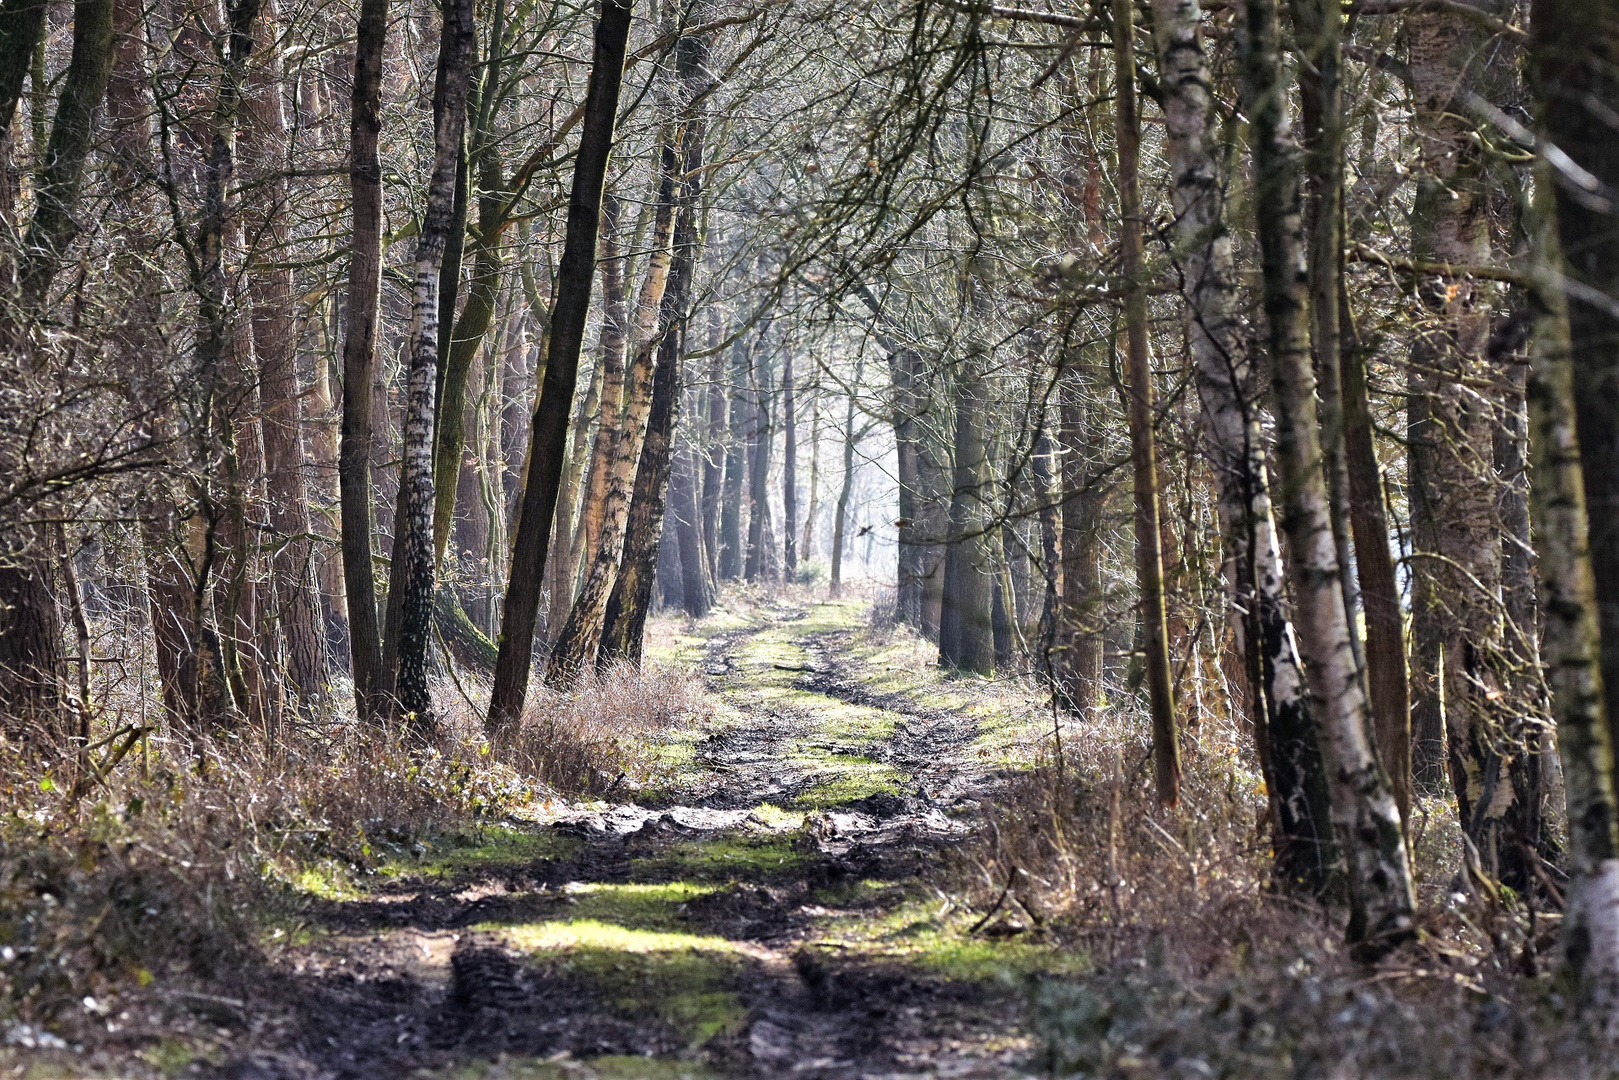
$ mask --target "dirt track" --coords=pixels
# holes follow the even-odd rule
[[[657,799],[567,808],[542,826],[508,830],[435,869],[315,906],[313,941],[281,952],[274,976],[244,1011],[261,1017],[258,1043],[281,1048],[228,1061],[220,1073],[232,1077],[575,1076],[1004,1076],[1022,1072],[1029,1049],[1019,1032],[1020,994],[985,941],[961,934],[962,911],[925,881],[966,834],[999,780],[978,719],[873,680],[855,652],[852,605],[751,609],[742,623],[688,638],[683,656],[701,664],[717,711]]]

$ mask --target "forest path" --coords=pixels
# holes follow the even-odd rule
[[[1029,1066],[1017,974],[1065,968],[1074,961],[1044,947],[967,933],[978,919],[938,886],[942,867],[1032,738],[1033,711],[1015,709],[993,684],[940,679],[920,642],[870,635],[859,601],[737,600],[694,627],[665,620],[648,646],[661,661],[701,665],[713,715],[669,743],[670,781],[636,802],[566,806],[543,822],[491,828],[426,854],[381,886],[316,904],[314,940],[285,950],[277,962],[284,984],[268,991],[300,1002],[282,1024],[281,1053],[236,1060],[224,1070],[229,1076],[436,1077],[976,1077],[1019,1075]]]

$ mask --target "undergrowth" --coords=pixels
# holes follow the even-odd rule
[[[122,738],[90,755],[102,765],[93,779],[71,753],[51,752],[36,738],[25,744],[0,737],[0,1041],[50,1047],[115,1029],[119,998],[241,977],[256,962],[265,913],[297,909],[313,868],[337,866],[364,873],[431,840],[481,822],[505,820],[559,794],[601,793],[620,783],[655,782],[661,766],[649,746],[655,733],[685,723],[700,703],[691,681],[653,668],[645,673],[617,670],[594,677],[572,694],[539,693],[515,736],[494,748],[485,743],[474,709],[447,710],[431,743],[335,720],[278,745],[248,730],[194,740],[150,731],[143,740]],[[125,751],[113,762],[108,751],[114,744]]]
[[[1049,744],[1038,767],[1013,779],[978,842],[963,854],[980,918],[975,933],[1081,949],[1095,964],[1082,978],[1034,978],[1027,985],[1040,1067],[1050,1076],[1428,1077],[1609,1075],[1608,1066],[1565,1020],[1555,975],[1556,918],[1472,889],[1457,875],[1461,842],[1453,819],[1428,806],[1416,855],[1422,897],[1420,938],[1371,969],[1352,961],[1343,940],[1344,910],[1278,890],[1270,875],[1271,854],[1263,784],[1235,725],[1206,722],[1186,746],[1181,805],[1167,812],[1157,807],[1144,721],[1121,706],[1094,723],[1067,725],[1060,757]]]

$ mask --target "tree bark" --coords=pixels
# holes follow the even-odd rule
[[[854,378],[848,395],[844,429],[842,482],[834,513],[829,590],[834,600],[842,595],[842,567],[844,551],[846,544],[847,513],[855,473],[854,458],[858,438],[855,429],[857,403],[854,394],[860,383],[864,360],[863,356],[857,358]]]
[[[748,396],[744,389],[749,385],[750,371],[747,343],[740,338],[732,347],[728,391],[729,397],[727,434],[720,508],[719,553],[719,576],[722,581],[734,581],[742,577],[745,553],[743,544],[742,511],[748,458],[749,420]]]
[[[749,472],[749,522],[744,577],[748,581],[771,580],[775,577],[770,542],[769,472],[774,430],[772,413],[773,391],[769,354],[765,349],[768,326],[762,326],[755,340],[755,347],[752,352],[751,397],[753,420],[748,446]]]
[[[432,631],[436,574],[434,453],[439,356],[441,274],[454,223],[458,167],[463,150],[474,39],[472,0],[446,0],[434,93],[434,160],[415,258],[410,359],[407,378],[403,448],[383,661],[384,673],[394,672],[398,714],[423,735],[436,727],[428,683],[428,654]]]
[[[1375,741],[1407,829],[1414,797],[1411,709],[1400,590],[1389,540],[1390,530],[1384,498],[1381,472],[1376,455],[1366,373],[1366,348],[1355,329],[1346,283],[1340,272],[1336,302],[1339,308],[1342,343],[1340,372],[1344,413],[1344,435],[1351,525],[1360,598],[1366,625],[1364,658]]]
[[[259,366],[261,434],[264,446],[269,519],[279,543],[272,556],[273,586],[289,677],[300,708],[325,702],[327,677],[326,638],[316,577],[316,553],[304,473],[303,407],[298,385],[293,273],[283,254],[289,241],[285,213],[288,191],[280,158],[288,144],[288,131],[282,98],[282,67],[276,43],[279,23],[275,0],[267,0],[264,16],[271,44],[251,73],[244,106],[243,155],[247,170],[254,180],[243,211],[248,240],[247,287],[251,299],[253,338]]]
[[[1177,252],[1185,297],[1184,320],[1202,412],[1203,445],[1214,474],[1228,593],[1252,706],[1256,746],[1270,795],[1278,881],[1314,895],[1326,888],[1335,857],[1326,774],[1322,767],[1292,627],[1288,619],[1282,561],[1275,528],[1258,386],[1237,315],[1237,280],[1211,128],[1212,104],[1208,61],[1199,32],[1200,15],[1195,0],[1156,0],[1153,8],[1176,223]]]
[[[603,201],[600,271],[603,296],[603,313],[599,347],[600,391],[599,419],[579,512],[579,520],[567,570],[568,603],[571,608],[581,560],[587,569],[600,545],[610,478],[614,470],[625,400],[626,377],[625,356],[631,328],[626,295],[627,256],[619,249],[620,204],[615,195],[607,194]]]
[[[1531,225],[1535,256],[1537,318],[1527,391],[1533,458],[1531,494],[1544,626],[1542,646],[1566,790],[1570,872],[1562,929],[1563,960],[1572,984],[1577,1016],[1607,1036],[1619,1029],[1619,811],[1616,807],[1611,711],[1605,700],[1601,641],[1577,422],[1577,353],[1572,338],[1558,230],[1559,202],[1549,168],[1542,164],[1536,179],[1536,211]],[[1578,148],[1576,117],[1553,112],[1584,108],[1584,91],[1606,84],[1608,102],[1617,97],[1608,66],[1619,51],[1619,24],[1604,12],[1540,2],[1533,11],[1535,79],[1543,128],[1561,145]],[[1583,54],[1594,38],[1605,53],[1595,64]],[[1610,251],[1619,233],[1608,226]],[[1591,265],[1571,264],[1567,270],[1588,271]]]
[[[0,7],[0,131],[10,131],[22,90],[23,83],[38,45],[44,38],[47,9],[46,0],[6,0]]]
[[[1429,419],[1427,511],[1432,514],[1431,548],[1421,549],[1420,575],[1431,577],[1443,629],[1441,673],[1450,778],[1464,832],[1478,848],[1484,868],[1515,888],[1527,888],[1532,877],[1509,827],[1525,755],[1498,749],[1523,740],[1498,704],[1510,697],[1511,677],[1504,669],[1504,632],[1501,604],[1501,485],[1493,464],[1500,375],[1487,355],[1493,287],[1469,277],[1446,275],[1426,278],[1418,289],[1430,327],[1414,349],[1413,366],[1423,372]],[[1490,32],[1456,12],[1423,12],[1410,17],[1409,63],[1422,172],[1413,211],[1413,249],[1418,258],[1450,264],[1487,263],[1494,257],[1486,156],[1468,120],[1458,114],[1454,101],[1459,84],[1491,96]]]
[[[1397,805],[1369,740],[1367,706],[1353,652],[1331,525],[1307,335],[1308,299],[1304,261],[1297,150],[1289,131],[1275,0],[1246,0],[1243,51],[1245,103],[1253,128],[1254,185],[1276,406],[1277,452],[1283,496],[1283,520],[1290,544],[1289,578],[1298,614],[1296,626],[1317,730],[1331,780],[1333,817],[1345,861],[1352,909],[1348,933],[1359,957],[1374,958],[1412,935],[1415,901]]]
[[[505,265],[500,244],[510,216],[503,214],[506,184],[494,132],[490,128],[493,95],[501,74],[503,5],[497,4],[490,48],[476,102],[474,129],[467,135],[468,153],[478,172],[478,235],[473,254],[474,268],[461,318],[454,319],[454,295],[440,297],[441,325],[448,331],[439,345],[443,368],[438,397],[434,465],[435,504],[433,525],[435,560],[443,559],[457,504],[458,480],[466,450],[467,385],[493,321]],[[459,276],[459,258],[454,273],[447,257],[441,279],[448,286]],[[458,178],[457,202],[465,202],[465,178]],[[451,230],[451,236],[464,236],[464,227]],[[464,219],[465,207],[456,215]]]
[[[75,0],[72,54],[63,81],[35,197],[35,212],[24,238],[18,272],[22,310],[36,316],[42,314],[51,283],[79,229],[77,214],[84,168],[94,137],[96,115],[106,91],[113,64],[113,0]]]
[[[954,393],[955,414],[954,481],[949,513],[949,543],[946,551],[939,631],[940,664],[946,668],[986,675],[993,674],[995,666],[992,624],[992,585],[987,547],[984,491],[986,458],[982,377],[976,369],[977,357],[968,357],[956,371]]]
[[[797,525],[798,515],[796,473],[797,467],[797,446],[793,360],[793,350],[790,342],[783,359],[782,391],[782,420],[784,431],[783,486],[783,565],[785,577],[789,582],[795,578],[798,564],[797,541]]]
[[[724,383],[725,354],[716,351],[710,359],[708,371],[707,404],[707,427],[702,456],[702,522],[707,564],[716,585],[721,578],[721,516],[728,436],[728,411]],[[717,314],[710,308],[709,322],[711,337],[717,335]]]
[[[1619,292],[1619,226],[1609,194],[1619,182],[1619,146],[1612,137],[1611,113],[1619,98],[1619,17],[1606,5],[1580,0],[1557,4],[1536,0],[1532,8],[1533,66],[1543,136],[1602,185],[1602,198],[1560,180],[1555,189],[1555,235],[1544,223],[1538,231],[1543,259],[1558,245],[1564,258],[1551,262],[1537,291],[1547,315],[1538,326],[1530,400],[1535,409],[1535,490],[1546,625],[1544,654],[1550,666],[1568,805],[1572,875],[1563,931],[1565,961],[1575,978],[1578,1006],[1589,1023],[1611,1038],[1619,1028],[1619,844],[1615,829],[1614,752],[1619,713],[1602,690],[1619,685],[1619,354],[1613,347],[1619,325],[1605,299]],[[1543,195],[1542,220],[1550,218],[1551,179],[1543,173],[1535,189]],[[1592,670],[1592,607],[1601,646]],[[1561,339],[1560,308],[1567,313],[1567,351]],[[1588,535],[1581,537],[1581,484]],[[1590,579],[1585,578],[1581,551],[1589,551]]]
[[[1155,413],[1144,284],[1141,278],[1143,223],[1139,192],[1139,147],[1140,129],[1135,86],[1134,9],[1129,0],[1113,0],[1113,38],[1116,70],[1115,129],[1119,163],[1118,186],[1120,205],[1120,268],[1125,288],[1126,371],[1133,471],[1137,574],[1152,728],[1157,798],[1164,807],[1178,804],[1181,770],[1165,608],[1158,492],[1158,470],[1154,431]]]
[[[676,154],[666,131],[649,259],[637,304],[635,356],[626,369],[622,408],[612,412],[604,407],[597,445],[606,449],[597,459],[606,470],[599,531],[583,584],[566,621],[554,640],[545,675],[547,685],[569,690],[598,653],[605,617],[624,549],[637,468],[652,411],[655,358],[669,327],[664,318],[664,299],[669,282],[675,214]]]
[[[819,480],[820,405],[821,397],[817,386],[813,392],[811,411],[810,460],[807,507],[803,523],[799,549],[800,557],[806,561],[813,557],[815,548],[814,541],[814,528],[818,510]]]
[[[569,205],[565,246],[559,270],[544,376],[531,425],[529,464],[503,617],[500,652],[486,725],[492,735],[502,734],[520,719],[526,694],[543,573],[566,446],[567,425],[577,378],[578,360],[592,288],[595,251],[607,161],[611,150],[631,12],[625,0],[603,0],[601,17],[597,23],[592,66]]]
[[[382,68],[388,18],[389,0],[360,0],[352,85],[349,171],[353,215],[343,352],[343,401],[338,465],[342,556],[357,715],[364,721],[380,721],[384,708],[381,641],[372,548],[372,449],[376,401],[378,312],[381,280],[382,187],[379,147]]]

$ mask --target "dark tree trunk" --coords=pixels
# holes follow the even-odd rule
[[[742,578],[744,559],[742,512],[748,458],[748,441],[750,435],[748,395],[745,391],[750,379],[748,350],[744,340],[738,340],[732,348],[728,390],[729,412],[720,512],[719,550],[719,576],[722,581],[733,581]]]
[[[273,587],[289,677],[300,707],[324,702],[328,675],[325,632],[316,577],[316,553],[304,474],[303,401],[298,387],[293,272],[284,255],[289,235],[285,217],[288,194],[281,158],[288,144],[279,54],[272,54],[253,70],[244,106],[243,157],[253,184],[244,210],[248,245],[247,285],[251,295],[253,337],[259,365],[262,434],[271,524],[280,542],[272,557]],[[264,17],[273,43],[280,29],[274,0],[268,0]]]
[[[1619,866],[1611,830],[1613,752],[1619,712],[1612,699],[1619,685],[1619,348],[1619,325],[1606,298],[1619,294],[1619,218],[1609,200],[1619,181],[1619,146],[1611,121],[1619,98],[1619,18],[1609,6],[1587,0],[1535,1],[1532,11],[1536,81],[1544,136],[1603,186],[1600,199],[1560,180],[1556,185],[1556,225],[1568,276],[1584,289],[1568,292],[1569,375],[1578,446],[1562,445],[1580,458],[1589,528],[1589,551],[1600,632],[1600,685],[1607,688],[1607,744],[1589,729],[1591,701],[1578,701],[1582,729],[1573,743],[1558,735],[1567,768],[1570,828],[1575,831],[1576,875],[1583,880],[1572,900],[1564,952],[1581,980],[1582,1003],[1609,1033],[1619,1028],[1619,960],[1615,948]],[[1588,695],[1595,685],[1580,653],[1565,661],[1547,646],[1552,663],[1575,663],[1568,673],[1582,680],[1574,689]],[[1570,619],[1582,613],[1547,604],[1548,619]],[[1609,770],[1607,787],[1591,775],[1592,767]],[[1566,286],[1554,277],[1549,288],[1561,294]],[[1543,175],[1537,189],[1552,188],[1550,178]],[[1576,556],[1579,549],[1577,535],[1568,538]]]
[[[675,213],[676,155],[672,146],[665,145],[656,203],[653,237],[637,307],[635,356],[626,369],[622,408],[613,413],[604,409],[597,444],[606,449],[597,457],[605,472],[600,528],[595,548],[586,552],[589,561],[579,594],[554,640],[545,675],[547,685],[569,689],[597,656],[605,616],[622,559],[635,481],[635,473],[651,412],[656,352],[668,329],[664,304],[669,281]]]
[[[790,344],[784,356],[782,384],[782,421],[784,429],[783,490],[783,566],[786,580],[791,581],[795,577],[798,563],[797,540],[797,527],[798,515],[796,473],[797,463],[796,407],[792,351]]]
[[[1054,634],[1057,655],[1054,662],[1058,700],[1072,714],[1083,719],[1091,718],[1100,699],[1103,665],[1105,598],[1101,574],[1102,515],[1106,496],[1105,480],[1101,475],[1103,425],[1086,413],[1080,372],[1071,362],[1059,376],[1060,440],[1063,450],[1061,469],[1061,613]]]
[[[596,662],[599,669],[617,661],[640,666],[645,624],[650,611],[653,586],[656,580],[658,543],[662,528],[670,466],[672,437],[679,389],[679,359],[681,350],[678,331],[666,334],[654,375],[651,409],[638,460],[634,490],[626,526],[621,565],[605,610],[602,631]]]
[[[846,539],[848,506],[851,495],[855,471],[854,457],[858,438],[855,429],[857,406],[854,394],[863,373],[863,356],[856,360],[855,376],[847,401],[844,431],[842,482],[834,513],[829,589],[833,598],[840,598],[842,590],[842,568]]]
[[[76,0],[74,7],[73,42],[70,63],[65,74],[35,198],[35,213],[24,238],[18,274],[23,312],[39,314],[63,258],[79,230],[77,215],[84,165],[92,145],[96,115],[107,88],[113,61],[113,0]]]
[[[690,320],[693,280],[702,250],[698,219],[707,123],[701,102],[708,86],[709,37],[702,35],[685,35],[676,46],[676,76],[680,83],[682,112],[679,136],[674,146],[666,146],[664,168],[669,177],[680,177],[677,193],[678,212],[673,235],[668,286],[662,297],[661,340],[646,434],[641,446],[620,568],[606,609],[597,667],[619,661],[639,666],[658,553],[658,538],[664,530],[665,496],[670,480],[676,412]],[[685,506],[675,508],[693,515],[678,524],[683,601],[689,613],[708,606],[708,588],[696,526],[695,469],[685,482]],[[701,9],[701,0],[691,0],[687,8],[688,19]]]
[[[1403,619],[1380,469],[1376,455],[1366,373],[1366,347],[1356,332],[1346,284],[1340,275],[1338,294],[1342,340],[1341,376],[1344,411],[1344,433],[1352,528],[1360,597],[1366,625],[1365,663],[1370,705],[1378,753],[1390,778],[1403,821],[1408,823],[1414,797],[1411,715]]]
[[[19,549],[15,546],[0,559],[0,723],[8,735],[22,737],[26,743],[35,743],[35,734],[55,735],[60,727],[61,685],[60,622],[54,598],[49,591],[45,571],[48,553],[37,549]],[[28,530],[38,545],[43,543],[42,530]]]
[[[1158,800],[1164,807],[1178,804],[1181,771],[1174,697],[1168,650],[1154,424],[1154,396],[1148,338],[1146,297],[1141,276],[1143,222],[1141,214],[1138,171],[1140,124],[1136,104],[1133,9],[1128,0],[1113,0],[1113,31],[1117,79],[1115,127],[1119,160],[1120,228],[1120,269],[1125,281],[1125,320],[1129,417],[1132,448],[1137,573],[1153,737],[1153,749]]]
[[[721,565],[721,521],[728,437],[728,415],[724,371],[724,354],[717,352],[710,359],[708,371],[707,406],[707,429],[701,457],[701,511],[703,538],[709,570],[716,584],[723,576]],[[717,316],[710,313],[711,331],[715,330]]]
[[[493,132],[489,130],[492,95],[500,77],[502,45],[500,25],[492,26],[491,54],[483,69],[482,89],[477,96],[474,128],[468,136],[478,173],[479,219],[472,278],[460,319],[454,319],[454,286],[460,274],[460,251],[452,264],[448,251],[441,276],[440,324],[445,332],[439,346],[441,371],[434,456],[435,507],[433,524],[435,560],[442,561],[457,504],[458,480],[466,450],[467,389],[469,377],[493,322],[504,269],[501,240],[509,220],[503,212],[506,183]],[[465,165],[458,169],[456,226],[449,232],[452,242],[465,236],[466,197]]]
[[[532,422],[528,474],[513,551],[512,570],[505,603],[499,656],[487,722],[491,734],[501,734],[519,721],[526,696],[543,575],[566,446],[567,426],[575,389],[579,357],[592,288],[601,200],[621,86],[631,9],[623,0],[604,0],[596,29],[593,61],[570,200],[564,251],[559,268],[545,371]]]
[[[748,444],[749,474],[749,523],[744,578],[749,581],[774,579],[773,553],[770,549],[770,510],[768,501],[770,460],[774,433],[772,376],[769,355],[764,348],[768,326],[762,326],[755,342],[752,382],[752,426]]]
[[[1564,974],[1578,1018],[1609,1037],[1619,1026],[1619,817],[1616,811],[1613,744],[1603,682],[1601,629],[1593,579],[1581,448],[1578,437],[1575,362],[1565,273],[1612,272],[1612,265],[1565,264],[1559,240],[1560,193],[1543,158],[1535,176],[1535,204],[1530,227],[1534,256],[1536,320],[1527,395],[1533,463],[1531,492],[1545,625],[1543,648],[1558,746],[1564,770],[1569,845],[1562,939]],[[1580,131],[1605,130],[1608,119],[1579,114],[1593,100],[1610,103],[1619,98],[1612,65],[1619,52],[1619,23],[1602,4],[1547,4],[1543,0],[1532,8],[1534,51],[1531,71],[1542,127],[1556,144],[1577,148],[1585,168],[1599,167],[1610,183],[1619,176],[1619,154],[1596,159],[1579,142]],[[1586,361],[1611,355],[1613,323],[1607,323],[1605,340],[1585,340]],[[1602,215],[1609,256],[1619,250],[1619,232],[1606,212]],[[1576,224],[1589,224],[1580,208],[1567,212]],[[1586,53],[1593,41],[1600,43],[1595,56]]]
[[[342,426],[338,468],[344,578],[357,713],[363,721],[378,721],[384,711],[381,640],[372,549],[372,470],[377,371],[377,343],[382,251],[382,191],[379,147],[382,68],[388,17],[389,0],[361,0],[354,57],[349,171],[353,214],[344,338]]]
[[[949,513],[949,543],[946,551],[939,631],[940,664],[948,668],[987,675],[994,672],[995,663],[992,624],[993,589],[988,554],[984,492],[986,461],[983,389],[980,376],[973,366],[975,358],[969,358],[956,372],[954,394],[955,402],[954,481]]]
[[[48,5],[46,0],[6,0],[0,7],[0,131],[10,132],[22,90],[22,86],[39,42],[43,40]]]
[[[599,346],[600,390],[599,419],[580,504],[578,525],[574,536],[559,540],[558,556],[567,560],[562,568],[566,597],[558,593],[553,602],[554,611],[571,608],[578,584],[579,564],[593,559],[599,547],[606,510],[607,490],[616,463],[614,455],[621,433],[621,418],[624,407],[626,379],[625,356],[630,330],[626,289],[627,255],[620,249],[619,232],[621,209],[618,198],[610,193],[604,196],[600,248],[600,269],[603,309]]]
[[[670,512],[674,515],[682,582],[682,607],[691,618],[700,618],[707,614],[712,602],[710,578],[703,541],[697,491],[695,452],[688,446],[676,451],[670,485]]]

